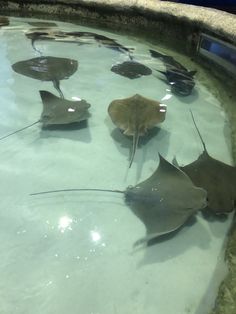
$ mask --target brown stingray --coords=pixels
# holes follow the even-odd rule
[[[211,157],[208,153],[204,142],[197,126],[194,119],[192,112],[191,111],[192,118],[202,143],[204,150],[197,160],[185,166],[179,168],[182,170],[189,176],[196,186],[201,187],[207,191],[208,208],[217,214],[228,212],[231,212],[234,208],[236,197],[236,167],[231,166]]]
[[[135,79],[145,75],[145,76],[150,75],[152,74],[152,70],[146,66],[138,62],[131,60],[129,61],[124,61],[126,62],[116,64],[112,66],[111,71],[122,76],[126,77],[130,79]]]
[[[40,95],[43,103],[43,110],[41,116],[39,120],[31,124],[2,137],[0,139],[1,140],[26,129],[38,123],[42,123],[42,128],[54,125],[63,125],[75,123],[88,119],[89,115],[88,109],[91,105],[84,100],[76,101],[71,101],[60,98],[47,91],[40,91]]]
[[[138,94],[131,97],[123,99],[118,99],[111,102],[108,108],[108,112],[114,124],[119,128],[124,131],[125,135],[133,137],[133,145],[131,154],[130,163],[129,167],[131,167],[137,146],[138,144],[139,136],[142,136],[146,134],[147,130],[164,121],[166,113],[166,105],[162,104],[158,101],[146,98]]]
[[[52,81],[55,88],[59,93],[62,98],[64,98],[62,91],[60,89],[60,80],[67,79],[77,71],[78,66],[78,62],[72,59],[55,57],[49,56],[44,57],[39,57],[31,59],[18,62],[12,65],[13,70],[18,73],[28,77],[43,81]]]
[[[187,220],[199,210],[206,206],[206,191],[201,188],[196,187],[185,173],[170,163],[161,156],[158,168],[149,178],[133,187],[128,187],[125,191],[113,190],[87,189],[75,189],[57,190],[30,194],[33,195],[44,194],[57,192],[76,191],[98,191],[122,193],[124,194],[126,202],[133,212],[144,224],[146,228],[146,236],[135,243],[137,245],[171,232],[176,230],[182,226]]]

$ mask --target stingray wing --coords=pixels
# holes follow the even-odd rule
[[[40,95],[43,103],[43,110],[40,121],[43,123],[43,126],[56,125],[68,124],[78,122],[85,120],[89,117],[88,109],[91,105],[84,100],[76,101],[71,101],[60,98],[47,91],[40,91]]]
[[[180,168],[189,176],[196,186],[199,186],[203,188],[207,191],[208,207],[216,213],[229,212],[234,209],[234,202],[236,198],[236,168],[226,164],[213,158],[206,152],[202,153],[198,159],[190,164]]]
[[[25,76],[44,81],[52,81],[66,79],[76,72],[78,67],[78,61],[70,59],[47,56],[48,57],[40,57],[22,61],[20,61],[12,65],[14,71]]]
[[[195,187],[192,182],[186,174],[171,164],[160,155],[160,162],[156,171],[148,179],[133,187],[127,189],[126,194],[126,201],[135,214],[144,224],[146,228],[147,234],[146,240],[174,231],[184,224],[189,217],[196,213],[197,210],[206,206],[206,192],[202,189]]]

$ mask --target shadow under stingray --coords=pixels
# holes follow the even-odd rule
[[[137,164],[137,170],[136,181],[138,182],[141,176],[143,165],[147,160],[152,160],[156,161],[158,158],[158,152],[162,152],[161,153],[164,158],[167,154],[169,145],[169,139],[170,135],[169,131],[165,130],[164,128],[154,127],[149,130],[145,136],[140,136],[138,146],[138,148],[133,161],[133,164]],[[132,137],[129,137],[123,134],[121,130],[116,128],[111,131],[111,136],[116,144],[118,151],[122,154],[127,156],[127,165],[123,165],[128,167],[126,168],[128,169],[130,157],[132,153]],[[153,141],[156,136],[155,142]],[[142,150],[142,152],[139,151]]]
[[[139,262],[138,267],[156,263],[162,263],[166,261],[174,258],[182,254],[186,251],[196,246],[205,250],[209,248],[209,244],[211,240],[209,233],[199,221],[193,216],[182,226],[177,230],[165,235],[159,237],[148,242],[147,247],[143,248],[144,254],[143,259]]]
[[[126,152],[123,148],[127,149],[128,152],[129,150],[129,155],[127,152],[127,157],[129,158],[132,152],[132,138],[131,136],[129,137],[123,134],[121,130],[117,128],[116,128],[112,130],[111,135],[111,136],[117,144],[118,143],[117,147],[120,152],[124,155]],[[169,138],[169,132],[162,128],[156,127],[151,128],[153,129],[148,130],[147,134],[144,136],[140,136],[138,146],[138,148],[141,148],[147,145],[149,141],[151,141],[156,136],[159,143],[159,139],[163,139],[161,138],[168,136]],[[163,146],[161,151],[163,158],[165,155],[165,153],[163,153]],[[151,159],[156,160],[157,156],[157,154]],[[167,146],[165,142],[166,149],[166,153],[168,149],[168,144]]]
[[[182,96],[174,94],[177,99],[178,97],[178,100],[184,103],[189,104],[193,103],[194,102],[199,98],[199,94],[197,88],[195,87],[192,91],[190,95],[188,96]]]
[[[52,137],[69,139],[75,141],[80,141],[88,143],[92,142],[91,141],[91,137],[90,132],[88,126],[88,122],[89,121],[85,120],[83,121],[77,122],[65,125],[53,125],[47,126],[42,128],[40,132],[40,138],[47,138]],[[77,131],[79,132],[74,132]]]
[[[216,226],[220,224],[226,224],[228,225],[230,219],[231,222],[232,217],[232,213],[222,213],[218,214],[214,213],[211,209],[207,208],[206,208],[201,211],[201,212],[203,219],[205,219],[208,223],[209,221],[209,227],[211,234],[215,237],[219,239],[222,238],[222,229],[219,230],[219,227]]]
[[[210,208],[207,207],[202,210],[202,217],[209,222],[213,222],[217,221],[220,222],[224,222],[228,219],[228,215],[225,213],[221,213],[217,214],[210,209]]]

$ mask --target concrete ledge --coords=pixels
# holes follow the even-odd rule
[[[33,11],[36,12],[74,16],[80,17],[99,18],[99,19],[109,21],[114,23],[114,15],[120,16],[116,21],[119,22],[126,23],[124,18],[121,18],[121,14],[127,16],[145,17],[147,19],[159,21],[163,21],[163,20],[180,24],[181,23],[192,25],[200,29],[209,31],[216,34],[232,43],[236,43],[236,16],[228,13],[213,9],[191,5],[187,5],[165,1],[153,0],[96,0],[41,0],[28,0],[24,1],[20,0],[13,0],[9,1],[0,1],[0,8],[2,12],[7,11],[17,11],[22,14],[29,13]],[[135,23],[134,19],[129,19],[129,23]],[[103,16],[105,12],[107,16]]]

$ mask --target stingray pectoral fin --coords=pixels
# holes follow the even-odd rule
[[[140,130],[136,129],[134,134],[133,137],[133,141],[131,154],[129,168],[131,167],[134,157],[138,144],[139,136],[139,131]]]
[[[180,225],[170,230],[161,232],[151,233],[146,235],[145,237],[141,238],[135,242],[133,246],[135,247],[145,244],[149,241],[153,239],[155,239],[159,237],[170,233],[175,231],[181,227],[182,225],[181,223]]]

